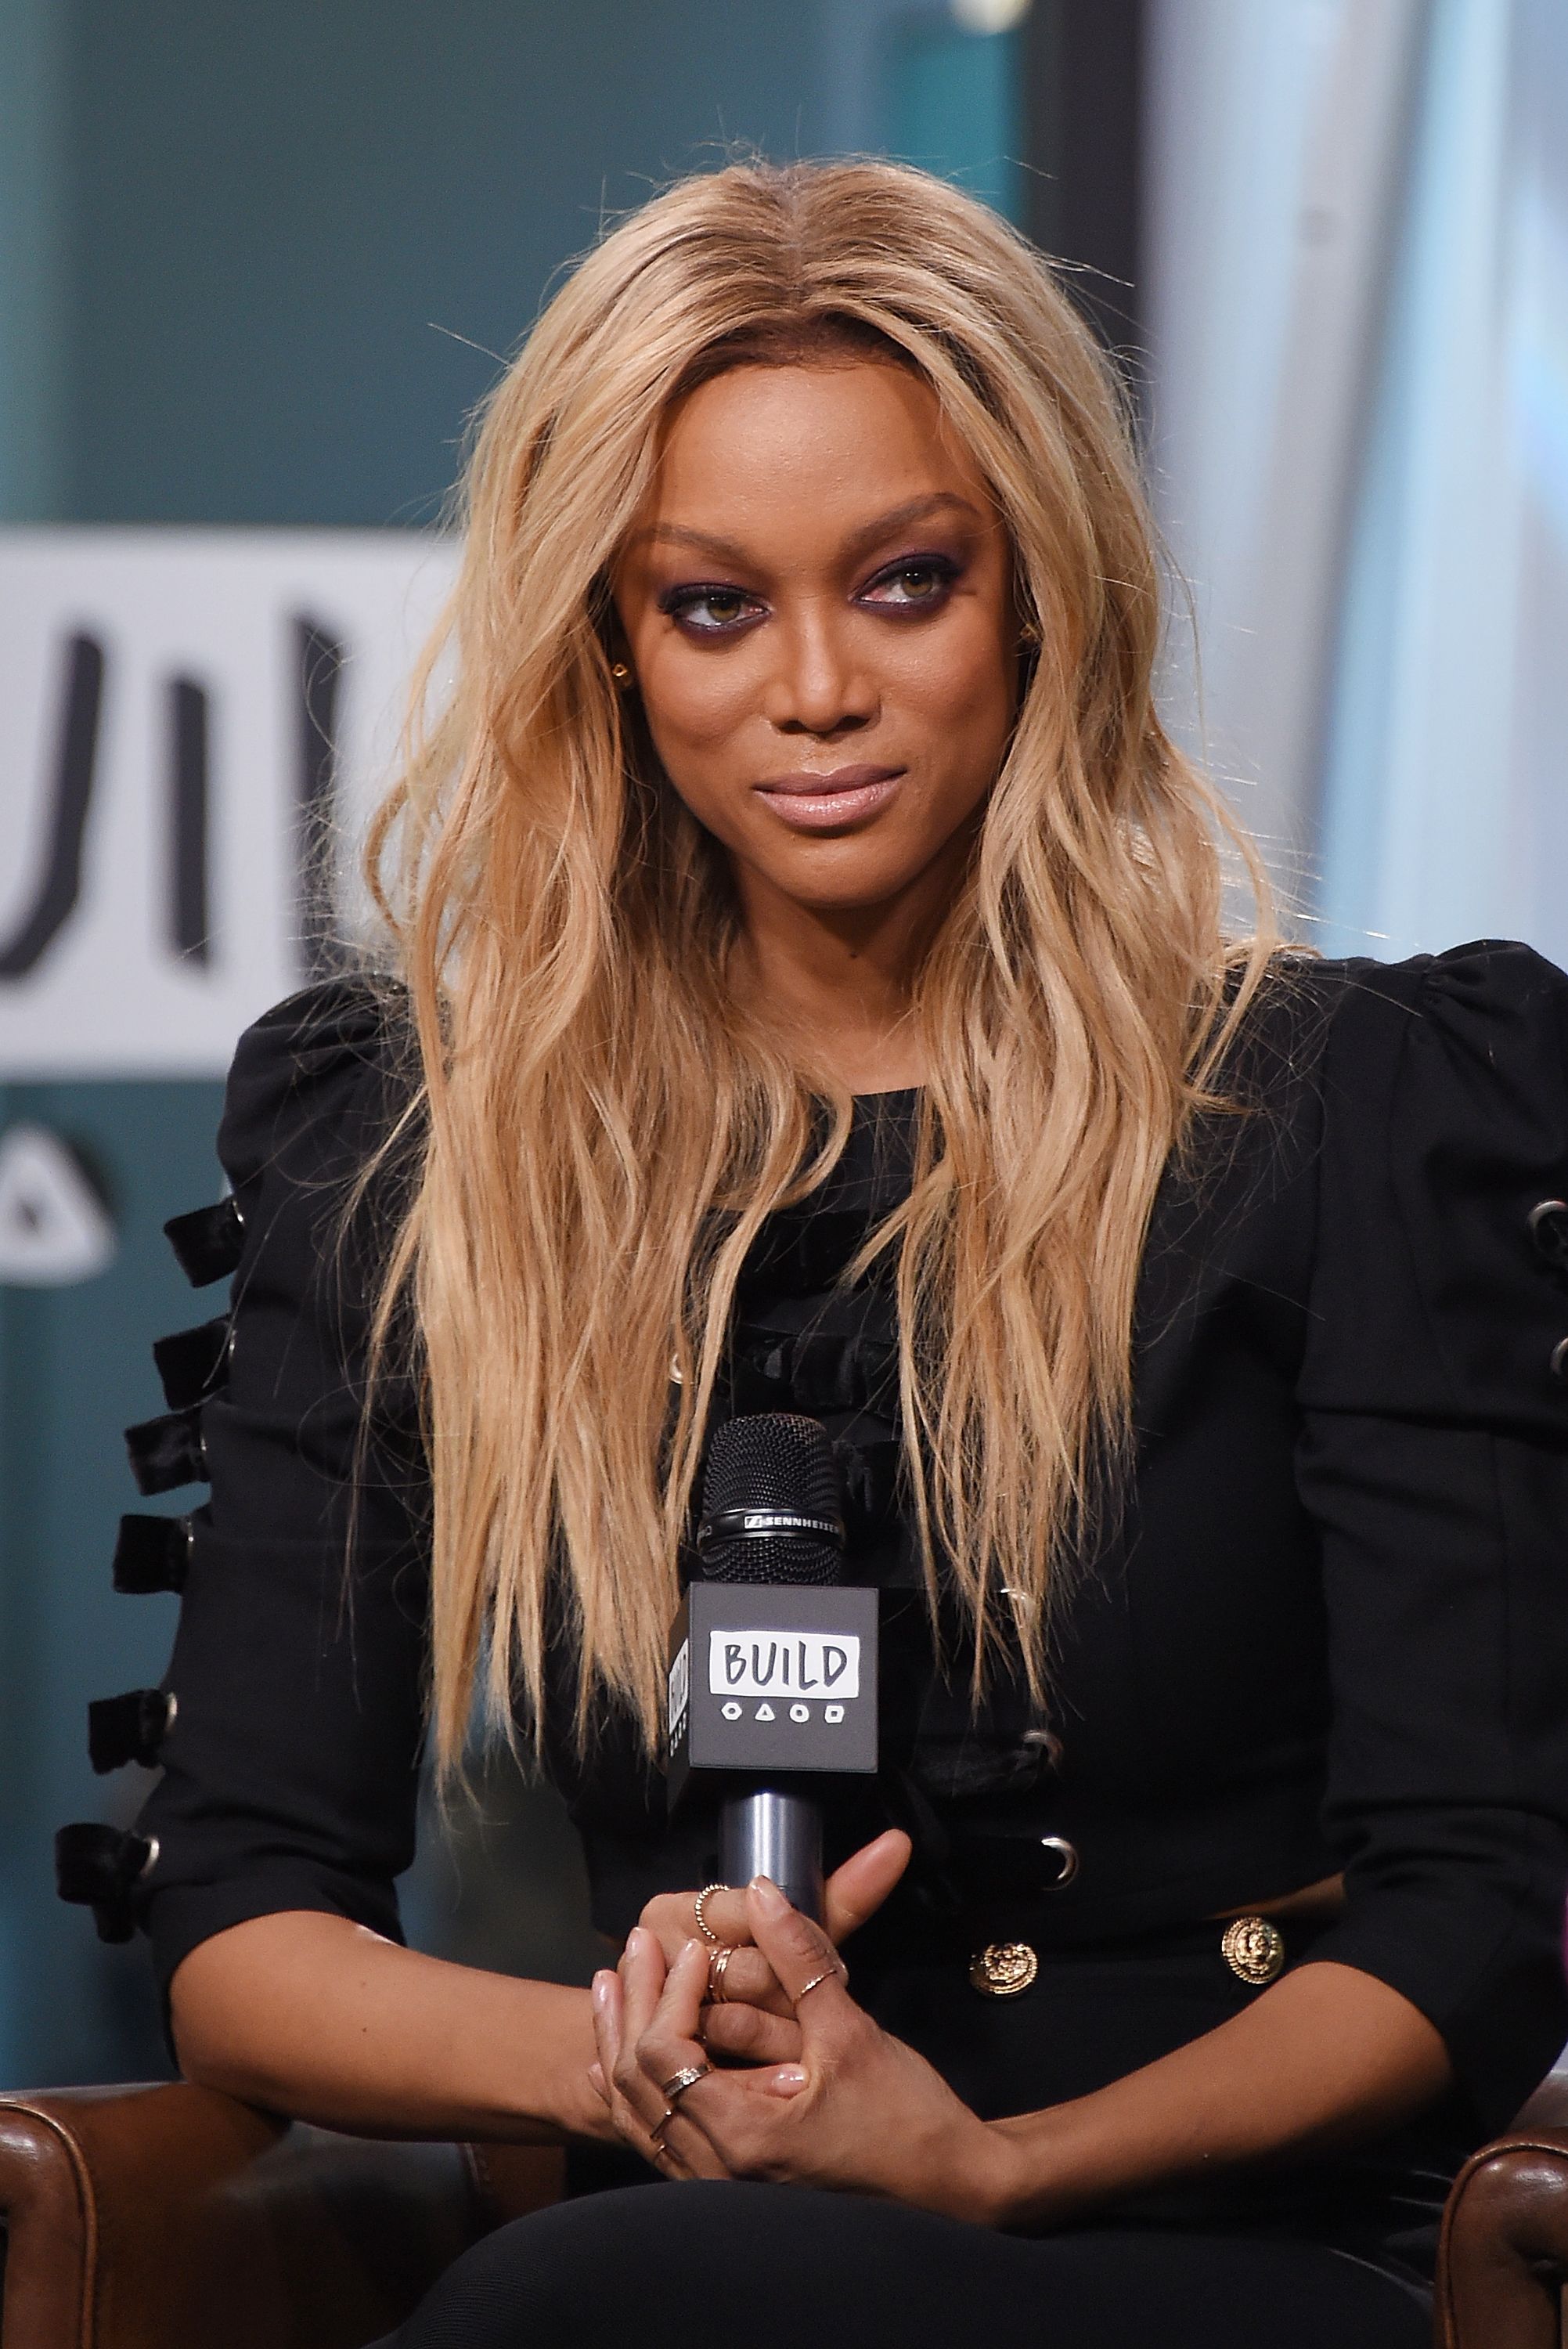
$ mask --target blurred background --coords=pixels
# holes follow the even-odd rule
[[[1332,951],[1400,955],[1489,933],[1518,936],[1568,961],[1568,11],[1560,0],[0,0],[0,2086],[155,2076],[169,2069],[141,1951],[105,1945],[52,1895],[50,1836],[62,1819],[133,1816],[144,1774],[91,1774],[87,1702],[160,1678],[176,1601],[110,1592],[117,1517],[136,1506],[119,1431],[160,1409],[149,1342],[218,1309],[183,1287],[159,1227],[218,1194],[212,1143],[223,1070],[240,1027],[309,975],[322,913],[299,843],[324,813],[351,826],[387,759],[400,677],[451,559],[438,528],[467,414],[597,226],[676,174],[751,147],[774,159],[872,150],[912,160],[975,190],[1068,264],[1082,304],[1133,377],[1155,500],[1203,654],[1179,604],[1165,681],[1173,722],[1224,781],[1286,889],[1297,934]],[[496,1774],[449,1846],[431,1835],[407,1892],[411,1937],[480,1962],[582,1979],[590,1958],[573,1842],[551,1800]]]

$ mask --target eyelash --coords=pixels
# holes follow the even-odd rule
[[[749,625],[755,614],[749,611],[726,622],[696,622],[691,615],[710,597],[755,602],[738,588],[719,583],[686,585],[668,591],[658,599],[659,608],[693,636],[713,638],[733,636]],[[961,574],[961,565],[946,555],[932,554],[903,558],[876,574],[861,593],[862,596],[911,573],[934,574],[937,592],[905,602],[878,602],[878,609],[903,612],[939,609],[946,601],[946,593]]]

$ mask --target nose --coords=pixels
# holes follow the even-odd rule
[[[776,635],[777,661],[765,690],[765,712],[779,733],[829,738],[860,730],[872,722],[878,713],[879,697],[874,678],[867,671],[851,628],[843,626],[833,613],[819,609],[798,611]]]

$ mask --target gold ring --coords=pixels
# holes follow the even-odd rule
[[[705,1886],[695,1897],[694,1908],[696,1921],[700,1932],[712,1948],[721,1947],[720,1938],[708,1925],[704,1913],[704,1904],[711,1895],[731,1889],[726,1883],[715,1882]]]
[[[651,2143],[658,2153],[662,2153],[666,2149],[664,2146],[662,2133],[675,2116],[674,2105],[666,2105],[666,2109],[656,2123],[651,2127],[648,2133]]]
[[[828,1966],[809,1981],[794,1996],[792,2003],[798,2005],[807,1994],[840,1971],[838,1964],[834,1963]]]
[[[713,2066],[706,2062],[697,2064],[686,2066],[661,2085],[660,2093],[664,2095],[670,2110],[657,2127],[662,2130],[673,2116],[675,2104],[693,2085],[711,2073]]]
[[[714,1950],[709,1959],[707,1992],[709,2003],[727,2003],[725,1981],[727,1965],[734,1953],[733,1947],[722,1944]]]

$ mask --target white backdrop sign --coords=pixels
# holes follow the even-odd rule
[[[394,759],[408,671],[453,576],[453,542],[418,533],[59,529],[0,533],[0,1077],[222,1075],[242,1027],[312,975],[314,945],[335,917],[324,900],[320,842],[333,838],[344,870]]]

